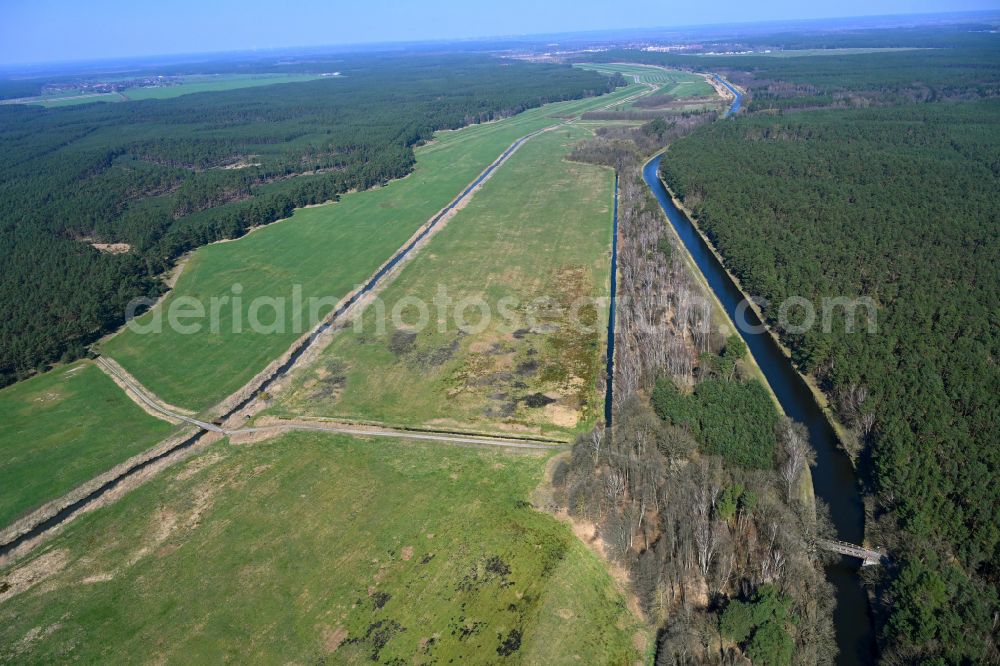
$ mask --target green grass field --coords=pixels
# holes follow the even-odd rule
[[[220,91],[277,84],[301,82],[315,80],[322,77],[315,75],[286,75],[280,74],[266,75],[216,75],[184,77],[183,82],[179,85],[149,88],[133,88],[123,91],[124,96],[129,100],[156,99],[165,99],[193,93]]]
[[[575,66],[609,75],[618,71],[628,78],[637,77],[639,83],[650,84],[657,86],[652,95],[669,95],[680,101],[688,100],[697,101],[701,98],[710,97],[717,97],[715,89],[700,75],[680,70],[673,70],[656,67],[633,64],[596,64],[584,63]],[[705,106],[704,104],[680,106],[679,111],[692,110]],[[628,102],[616,108],[625,109],[636,108],[633,102]]]
[[[117,93],[90,94],[86,93],[58,93],[20,100],[18,103],[41,105],[47,107],[56,107],[97,102],[119,102],[149,99],[165,99],[195,93],[231,90],[241,88],[308,81],[322,78],[318,75],[302,74],[222,74],[220,75],[195,75],[183,77],[182,82],[176,85],[157,87],[138,87],[125,89],[121,94]]]
[[[628,77],[638,77],[638,81],[659,86],[654,94],[661,95],[669,94],[679,98],[709,96],[716,94],[714,88],[700,75],[680,70],[673,70],[656,67],[633,64],[587,64],[575,65],[582,68],[593,70],[608,75],[619,72]]]
[[[130,457],[150,447],[170,433],[175,427],[148,415],[132,402],[120,388],[89,361],[81,361],[27,380],[0,391],[0,491],[0,528],[7,526],[17,517],[47,501],[54,499]]]
[[[367,308],[360,333],[355,327],[340,333],[314,366],[297,378],[295,388],[274,414],[326,416],[406,425],[496,431],[500,429],[565,437],[592,425],[603,404],[596,390],[606,336],[607,304],[593,301],[608,294],[614,175],[609,169],[564,160],[574,143],[592,134],[589,129],[571,125],[538,136],[520,148],[463,210],[459,211],[381,294],[387,312],[385,331],[378,331],[379,307]],[[481,331],[468,330],[483,321],[479,310],[469,307],[465,332],[458,326],[457,303],[481,297],[493,313]],[[395,323],[391,314],[410,298],[426,304],[435,321],[409,335],[406,331],[420,318],[416,306],[400,310]],[[588,299],[580,314],[589,331],[573,325],[568,312],[580,298]],[[562,309],[562,314],[529,307],[534,299],[549,299]],[[441,290],[457,304],[442,314],[433,303]],[[510,318],[501,313],[502,299],[510,299]]]
[[[26,100],[20,103],[40,105],[49,108],[53,108],[98,102],[117,102],[124,101],[122,97],[116,93],[102,93],[90,94],[84,93],[82,94],[73,94],[67,95],[61,94],[45,96]]]
[[[710,85],[701,77],[688,75],[675,81],[664,85],[655,93],[658,95],[670,95],[679,99],[710,96],[715,94],[714,88]]]
[[[77,661],[85,663],[373,663],[415,663],[632,664],[644,657],[636,646],[649,638],[598,559],[562,524],[526,503],[540,480],[545,458],[540,454],[515,456],[501,452],[299,433],[243,447],[219,441],[204,453],[163,474],[112,505],[81,517],[11,570],[0,571],[0,661],[23,664]],[[37,584],[25,590],[19,582],[30,578]]]
[[[147,323],[180,296],[193,296],[209,311],[211,297],[233,297],[233,284],[242,285],[240,318],[246,325],[251,301],[257,296],[286,297],[284,333],[252,333],[244,324],[242,333],[234,333],[232,301],[221,309],[217,333],[205,326],[199,334],[184,334],[164,325],[163,333],[142,335],[126,330],[104,343],[103,352],[113,357],[168,403],[199,410],[212,406],[244,384],[299,337],[291,304],[294,285],[300,285],[304,300],[312,296],[339,298],[363,281],[436,212],[446,205],[515,139],[533,130],[555,124],[557,117],[571,116],[635,92],[634,86],[605,97],[559,103],[528,111],[503,121],[439,133],[435,142],[418,149],[416,170],[406,178],[377,189],[346,195],[338,203],[297,211],[290,220],[265,227],[237,241],[203,247],[192,256],[170,297],[156,310],[139,321]],[[263,308],[260,318],[264,324],[274,320],[273,309]]]

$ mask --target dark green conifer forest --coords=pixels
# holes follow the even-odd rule
[[[182,253],[215,240],[238,237],[251,227],[286,217],[297,207],[328,201],[349,190],[369,188],[406,175],[414,164],[413,146],[432,137],[433,131],[487,121],[549,102],[606,92],[612,84],[603,76],[562,65],[530,64],[485,56],[457,55],[355,56],[310,66],[341,70],[341,76],[311,81],[114,104],[97,103],[49,109],[22,105],[0,105],[0,307],[0,386],[23,377],[50,363],[80,356],[90,342],[122,323],[127,302],[136,297],[155,295],[162,287],[158,278]],[[130,244],[131,252],[110,255],[93,248],[91,242]],[[6,82],[23,93],[25,83]]]
[[[766,300],[765,315],[791,349],[798,368],[816,378],[851,431],[847,441],[877,502],[867,531],[897,557],[880,592],[891,613],[882,633],[886,657],[906,662],[935,659],[940,663],[981,663],[995,653],[998,576],[1000,572],[1000,438],[1000,269],[1000,99],[974,99],[900,104],[893,94],[874,107],[761,113],[704,126],[672,146],[663,161],[663,178],[684,202],[750,294]],[[866,308],[859,309],[852,323],[844,308],[831,309],[828,331],[822,326],[823,298],[870,298],[876,310],[876,331],[869,332]],[[804,333],[797,329],[805,313],[792,308],[785,327],[778,319],[782,302],[800,296],[813,303],[818,319]],[[985,89],[996,90],[998,79],[990,79]]]

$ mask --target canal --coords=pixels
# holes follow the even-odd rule
[[[753,310],[745,305],[742,293],[684,212],[677,207],[658,176],[661,154],[644,165],[643,177],[703,275],[744,339],[786,414],[807,427],[818,460],[812,471],[815,494],[829,506],[838,539],[860,545],[864,536],[864,509],[855,471],[848,458],[839,446],[837,436],[811,391],[773,337],[764,328]],[[827,579],[834,585],[837,604],[834,614],[836,637],[840,652],[837,662],[840,666],[874,663],[874,640],[867,596],[857,575],[860,563],[844,559],[827,566]],[[738,109],[740,98],[738,94],[733,106]]]

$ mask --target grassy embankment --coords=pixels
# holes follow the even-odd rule
[[[606,337],[607,303],[593,301],[608,296],[614,174],[608,169],[564,160],[574,143],[591,134],[589,129],[573,125],[544,134],[525,144],[380,295],[387,313],[385,331],[378,331],[379,307],[367,308],[361,329],[344,330],[311,368],[299,374],[287,399],[272,411],[283,416],[323,416],[401,425],[496,432],[502,430],[567,437],[590,426],[602,410],[596,389]],[[483,330],[459,330],[458,303],[481,297],[493,313],[486,323],[477,307],[469,307],[463,320],[468,326],[484,323]],[[418,307],[408,305],[394,323],[391,316],[396,306],[411,299],[427,304],[430,325],[419,327]],[[578,299],[588,299],[579,316],[587,329],[574,325],[568,311]],[[456,304],[442,312],[433,301],[442,290]],[[536,298],[559,304],[562,313],[530,306]],[[505,317],[500,309],[503,299],[509,299],[511,317]]]
[[[513,456],[502,452],[299,433],[251,446],[231,447],[222,442],[107,508],[82,516],[13,570],[1,571],[0,604],[0,660],[27,664],[57,661],[184,663],[252,660],[258,663],[388,663],[497,663],[633,663],[642,657],[635,645],[648,638],[599,560],[561,523],[524,502],[541,479],[545,454]],[[10,598],[30,573],[37,584]]]
[[[288,348],[303,331],[296,331],[292,300],[293,285],[300,285],[304,300],[312,296],[340,298],[364,280],[436,212],[441,209],[518,137],[558,122],[559,117],[575,115],[636,91],[632,86],[608,96],[547,105],[498,122],[438,134],[434,142],[418,149],[415,171],[406,178],[377,189],[346,195],[336,204],[297,210],[290,220],[266,226],[237,241],[204,246],[192,255],[173,292],[160,306],[139,321],[146,322],[180,296],[194,296],[208,309],[212,297],[232,297],[234,284],[242,285],[240,317],[244,331],[235,333],[232,300],[220,309],[219,331],[213,334],[206,325],[198,334],[185,334],[164,325],[163,333],[140,335],[126,329],[103,344],[103,349],[167,402],[195,410],[207,409],[237,389]],[[284,332],[254,333],[247,327],[249,303],[257,296],[285,297]],[[273,308],[261,309],[261,323],[270,324],[274,319]]]
[[[117,385],[89,361],[80,361],[27,380],[0,391],[0,491],[0,528],[7,526],[17,517],[42,504],[63,495],[84,482],[151,446],[168,435],[175,427],[149,415],[131,401]]]

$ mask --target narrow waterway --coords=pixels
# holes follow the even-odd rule
[[[718,75],[712,75],[719,83],[727,88],[734,95],[734,99],[724,117],[727,117],[738,114],[740,110],[742,102],[742,94],[725,79]]]
[[[814,491],[830,508],[838,539],[857,544],[862,544],[864,533],[864,508],[855,473],[849,460],[839,447],[836,435],[810,390],[771,335],[765,331],[753,310],[740,304],[744,301],[742,293],[685,214],[677,208],[658,176],[661,155],[644,165],[643,177],[663,209],[713,291],[740,332],[787,415],[806,426],[817,455],[817,464],[812,470]],[[834,586],[837,604],[834,616],[837,643],[840,649],[836,664],[849,665],[874,663],[874,642],[868,602],[858,576],[859,562],[845,558],[827,567],[827,577]],[[733,106],[738,110],[738,94]]]
[[[613,389],[614,356],[615,344],[616,302],[617,282],[618,226],[619,194],[619,177],[616,171],[615,178],[613,209],[613,229],[612,250],[610,272],[610,297],[607,338],[606,381],[605,412],[605,426],[610,426],[612,421]]]

